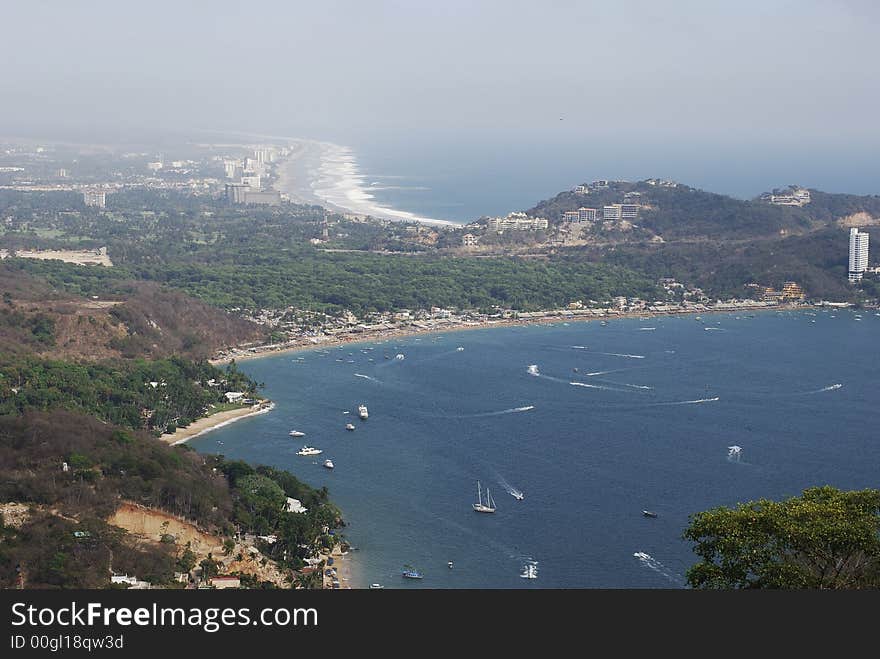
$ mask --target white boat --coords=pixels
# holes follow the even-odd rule
[[[321,454],[323,451],[319,449],[312,447],[308,446],[304,446],[295,454],[303,456],[309,456]]]
[[[344,427],[349,431],[353,431],[355,430],[355,426],[353,424],[349,423]]]
[[[323,466],[328,469],[333,469],[334,465],[331,459],[328,459],[324,461]]]
[[[519,500],[523,500],[524,498],[524,494],[517,490],[513,489],[510,493],[515,499]]]
[[[370,589],[384,589],[384,586],[378,583],[374,583],[369,586]]]
[[[481,485],[478,480],[478,502],[472,504],[473,510],[482,513],[494,513],[496,510],[495,503],[492,499],[488,487],[487,490],[487,496],[486,503],[483,503],[481,491]]]
[[[358,406],[358,409],[359,417],[364,420],[368,419],[369,414],[368,413],[368,409],[366,405],[362,404]]]
[[[537,579],[537,566],[533,563],[528,563],[523,566],[523,571],[520,575],[521,578],[532,579]]]
[[[305,433],[300,431],[294,430],[293,430],[289,432],[289,435],[293,437],[301,437],[305,436]]]

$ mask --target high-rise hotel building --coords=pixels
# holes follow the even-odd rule
[[[855,282],[860,281],[868,265],[869,243],[869,234],[865,232],[861,232],[856,228],[852,228],[850,232],[849,249],[849,259],[848,278],[850,282]]]

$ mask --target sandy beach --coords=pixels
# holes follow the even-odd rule
[[[233,360],[237,362],[246,361],[282,354],[325,349],[350,344],[377,342],[430,334],[440,334],[497,327],[507,327],[533,325],[550,325],[562,323],[608,321],[627,318],[649,320],[653,318],[672,316],[697,316],[724,313],[752,313],[766,311],[790,310],[800,308],[795,304],[780,304],[770,306],[746,307],[735,309],[703,309],[678,312],[656,312],[650,311],[622,312],[604,316],[547,316],[524,319],[504,319],[440,325],[427,328],[406,327],[374,332],[365,332],[338,337],[329,335],[317,343],[307,339],[299,343],[287,344],[263,350],[243,350],[209,360],[211,364],[218,365],[226,364]]]
[[[185,428],[179,428],[173,433],[166,433],[161,436],[160,440],[173,446],[221,427],[251,416],[267,413],[274,408],[274,403],[264,401],[253,406],[223,411],[198,419]]]
[[[355,153],[351,148],[333,143],[314,140],[298,139],[287,141],[291,152],[287,158],[276,165],[277,178],[273,187],[295,203],[316,204],[333,211],[396,221],[451,225],[457,224],[447,220],[419,216],[410,212],[384,206],[378,203],[366,184],[365,176],[360,170]]]
[[[339,583],[339,589],[352,589],[352,563],[350,551],[343,554],[339,545],[336,545],[330,554],[323,554],[319,556],[324,563],[322,578],[322,587],[325,589],[333,589],[333,580],[336,579]],[[333,559],[333,564],[328,566],[327,562],[328,557]],[[327,569],[333,571],[331,575],[326,574]]]

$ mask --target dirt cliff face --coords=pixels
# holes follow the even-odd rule
[[[856,227],[857,228],[867,226],[880,224],[880,217],[872,217],[868,212],[857,212],[839,219],[837,222],[841,227],[850,228]]]

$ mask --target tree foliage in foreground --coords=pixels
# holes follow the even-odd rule
[[[702,560],[688,570],[687,579],[691,587],[703,589],[765,588],[770,589],[851,589],[880,587],[880,490],[842,491],[830,486],[806,489],[802,495],[779,502],[764,499],[739,505],[735,508],[720,507],[693,515],[683,537],[696,543],[694,551]]]

